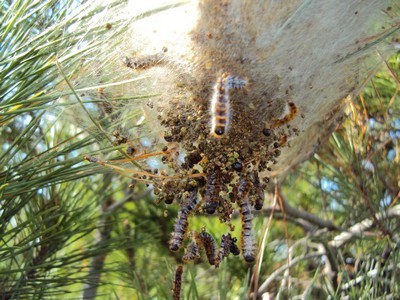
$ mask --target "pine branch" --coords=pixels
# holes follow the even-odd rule
[[[348,242],[354,238],[363,236],[363,234],[374,226],[376,226],[373,219],[364,219],[364,220],[350,227],[350,228],[336,236],[334,239],[329,242],[329,245],[336,248],[340,248],[344,246]],[[384,212],[380,212],[374,215],[376,220],[386,220],[392,218],[396,218],[400,217],[400,205],[397,205]],[[393,237],[397,239],[399,237],[395,236]]]
[[[275,217],[279,217],[284,212],[289,218],[289,220],[292,220],[297,223],[305,229],[309,231],[315,230],[317,228],[326,228],[329,230],[342,230],[337,226],[330,221],[325,220],[321,219],[317,216],[306,211],[298,209],[290,205],[285,197],[284,197],[279,189],[280,196],[283,204],[284,208],[272,207],[263,208],[262,213],[265,215],[269,215],[273,212],[278,215]]]

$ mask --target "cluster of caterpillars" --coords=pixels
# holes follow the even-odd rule
[[[195,232],[192,233],[192,241],[188,246],[185,254],[182,258],[183,263],[188,263],[192,261],[196,261],[200,259],[200,251],[203,247],[209,264],[218,268],[221,262],[231,253],[236,256],[240,254],[240,250],[236,244],[237,240],[229,233],[222,235],[220,246],[218,251],[216,243],[212,235],[207,232],[203,226],[201,233]],[[172,288],[173,299],[178,300],[180,299],[182,283],[183,267],[182,265],[178,265],[175,270],[174,278]]]
[[[206,133],[203,138],[196,141],[191,138],[192,133],[204,129],[204,117],[203,124],[189,124],[189,120],[178,119],[184,114],[181,109],[170,110],[170,124],[164,114],[164,125],[168,128],[172,128],[171,133],[165,134],[165,140],[170,143],[160,152],[140,155],[144,158],[159,155],[164,155],[161,160],[178,174],[183,175],[168,176],[164,174],[154,174],[150,172],[140,172],[149,179],[153,179],[154,192],[158,197],[159,202],[163,201],[167,204],[171,204],[174,200],[180,203],[180,208],[169,243],[170,251],[177,251],[183,246],[188,234],[189,217],[196,213],[218,214],[220,220],[228,225],[233,232],[233,226],[229,223],[235,206],[239,212],[242,220],[240,249],[246,262],[254,262],[256,253],[256,244],[252,226],[253,215],[252,210],[261,210],[264,202],[264,190],[269,178],[259,178],[259,173],[263,170],[269,170],[268,163],[273,162],[280,152],[278,149],[288,141],[286,135],[276,140],[274,129],[288,123],[297,115],[298,109],[293,102],[288,103],[288,110],[283,117],[273,120],[268,128],[263,127],[260,131],[261,140],[247,141],[242,142],[239,138],[242,134],[242,128],[235,127],[228,131],[231,115],[230,92],[245,88],[248,81],[224,72],[217,80],[209,107],[211,114],[211,130]],[[194,240],[188,247],[184,260],[189,261],[197,257],[197,253],[201,247],[207,248],[207,242],[200,238],[207,233],[195,234]],[[187,152],[184,164],[179,165],[173,156],[182,148]],[[126,137],[115,131],[116,144],[127,143]],[[135,150],[130,146],[126,151],[131,156],[135,155]],[[90,162],[108,165],[88,156]],[[209,264],[217,266],[222,260],[216,259],[218,264],[212,263],[214,259],[209,259]],[[250,144],[247,151],[242,153],[240,149]],[[176,132],[180,133],[181,137],[173,136]],[[140,157],[136,157],[131,159],[136,161]],[[221,245],[226,245],[224,238]],[[183,114],[177,116],[177,111]],[[254,132],[254,127],[249,129]],[[189,132],[189,127],[193,132]],[[194,146],[195,141],[198,145]]]
[[[230,92],[246,88],[248,80],[223,72],[215,84],[209,107],[211,115],[209,141],[203,146],[199,145],[198,149],[208,147],[210,153],[200,155],[194,150],[187,157],[187,162],[186,166],[190,168],[199,164],[204,171],[205,177],[203,181],[198,181],[190,188],[182,187],[189,190],[182,194],[181,207],[171,237],[169,247],[173,252],[181,248],[186,237],[190,215],[198,212],[210,214],[218,213],[220,220],[230,225],[230,219],[234,209],[232,204],[236,204],[242,219],[241,238],[241,248],[244,259],[248,262],[254,262],[256,253],[256,241],[253,233],[252,222],[253,217],[252,209],[261,210],[264,202],[264,192],[265,184],[269,179],[264,177],[264,183],[259,177],[259,171],[263,162],[262,158],[259,162],[254,163],[242,161],[246,158],[235,158],[229,166],[219,163],[219,159],[224,159],[220,152],[230,148],[229,140],[230,136],[229,130],[232,114],[230,100]],[[298,113],[297,105],[289,101],[287,109],[281,118],[273,119],[269,128],[264,128],[261,133],[266,137],[274,135],[274,129],[290,122]],[[186,249],[186,253],[183,260],[188,261],[197,259],[199,250],[202,245],[207,249],[206,244],[198,238],[204,233],[195,236],[193,240]],[[286,144],[288,136],[282,136],[277,141],[272,143],[274,150],[273,155],[264,159],[264,161],[273,161],[280,153],[279,148]],[[218,142],[224,138],[229,141],[225,146]],[[180,186],[175,186],[176,190],[171,194],[179,194]],[[227,242],[225,236],[220,246],[224,248]],[[216,265],[213,259],[209,260],[209,264],[218,266],[220,261]],[[257,161],[250,155],[248,161]],[[240,144],[235,148],[240,150]],[[168,137],[167,142],[173,137]],[[203,201],[198,201],[200,196]],[[164,190],[161,194],[165,194]]]
[[[254,262],[256,250],[256,245],[252,227],[252,207],[259,211],[262,208],[264,200],[264,192],[259,179],[257,173],[253,171],[252,176],[247,177],[243,176],[238,178],[236,185],[233,188],[231,194],[236,203],[240,213],[242,221],[241,242],[241,247],[244,259],[248,262]],[[182,202],[169,243],[169,247],[171,251],[176,251],[181,248],[186,235],[189,223],[189,217],[191,213],[199,210],[198,205],[198,197],[199,193],[197,187],[186,194],[186,199]],[[213,214],[218,207],[223,213],[230,215],[224,217],[229,218],[233,210],[229,202],[221,197],[222,183],[219,179],[221,170],[215,168],[208,176],[203,193],[204,204],[203,209],[207,214]],[[203,230],[200,234],[194,233],[193,241],[188,247],[184,260],[189,261],[195,259],[200,247],[204,246],[210,265],[215,265],[217,268],[222,259],[230,252],[220,250],[220,256],[221,260],[217,259],[217,264],[214,263],[214,259],[209,256],[214,257],[214,251],[209,250],[216,247],[211,245],[215,245],[214,238]],[[233,247],[231,252],[235,255],[239,255],[240,251],[236,244],[236,240],[231,238],[229,233],[230,245],[229,247]],[[228,244],[228,237],[224,235],[221,244],[221,250]],[[236,163],[235,167],[241,170],[241,165]],[[228,210],[220,209],[225,206],[229,206]]]
[[[254,262],[256,254],[256,243],[252,227],[253,209],[261,211],[264,201],[264,189],[269,180],[269,177],[259,178],[260,173],[272,170],[270,165],[276,163],[276,159],[280,154],[280,148],[287,144],[288,138],[287,134],[276,134],[286,131],[281,127],[294,119],[298,113],[298,109],[294,102],[288,102],[286,110],[280,118],[269,120],[269,127],[262,122],[256,122],[255,116],[244,107],[239,113],[235,113],[234,108],[241,108],[240,104],[232,100],[252,92],[248,86],[249,80],[226,72],[221,72],[211,92],[211,86],[198,86],[202,90],[209,90],[209,94],[204,96],[200,102],[182,101],[177,99],[157,108],[158,115],[161,125],[165,127],[164,138],[167,143],[165,154],[161,160],[169,169],[182,176],[177,180],[176,174],[169,180],[153,180],[154,192],[158,198],[158,202],[169,204],[176,202],[180,203],[180,208],[169,243],[170,251],[177,251],[185,245],[185,239],[191,236],[188,232],[190,216],[198,213],[215,214],[234,231],[230,221],[235,206],[238,210],[242,221],[240,251],[230,234],[223,236],[218,254],[216,249],[211,259],[207,254],[210,265],[218,266],[229,252],[227,244],[237,247],[232,253],[237,254],[241,251],[246,262]],[[210,249],[216,248],[214,239],[206,231],[191,234],[192,241],[186,248],[186,253],[183,258],[184,262],[198,259],[200,249],[204,248],[206,253],[213,253]],[[165,60],[164,52],[143,58],[139,56],[123,61],[127,67],[139,70],[150,68]],[[183,164],[177,160],[180,150],[186,153]],[[153,178],[167,178],[162,174],[155,174]],[[240,90],[246,93],[232,95]],[[211,242],[213,246],[209,248],[207,237]]]
[[[226,172],[226,168],[212,161],[204,167],[206,174],[206,180],[190,189],[185,194],[185,200],[181,202],[181,205],[170,240],[169,247],[173,252],[181,248],[187,233],[189,218],[191,214],[199,210],[208,214],[214,214],[217,210],[220,215],[220,219],[228,223],[233,210],[229,200],[220,197],[227,185],[231,185],[230,202],[236,203],[242,220],[241,241],[241,248],[244,259],[248,262],[254,262],[256,253],[256,243],[252,226],[252,209],[261,210],[264,202],[264,186],[261,182],[257,170],[244,170],[245,164],[239,159],[231,164],[230,171]],[[226,137],[229,129],[231,116],[230,97],[230,90],[242,89],[246,87],[247,81],[224,72],[217,80],[210,105],[211,117],[211,137],[219,139]],[[200,250],[204,249],[209,264],[218,268],[221,262],[231,253],[236,256],[240,254],[240,250],[236,243],[236,239],[229,233],[222,235],[219,250],[213,237],[203,228],[201,232],[190,232],[191,241],[187,246],[181,261],[185,263],[200,260]],[[267,137],[272,135],[272,129],[288,123],[297,115],[298,110],[294,102],[289,102],[288,111],[282,118],[273,120],[270,128],[264,128],[262,134]],[[183,266],[177,266],[173,284],[173,298],[179,300],[181,291]],[[191,153],[187,158],[187,166],[191,167],[200,162],[201,155]],[[287,136],[282,136],[278,142],[273,143],[273,147],[277,149],[287,142]],[[202,195],[203,205],[199,205],[198,194]],[[275,155],[281,153],[276,150]]]
[[[231,253],[236,256],[240,254],[240,250],[236,244],[236,238],[233,238],[230,233],[222,235],[219,251],[217,248],[217,245],[213,237],[203,228],[200,233],[196,232],[192,232],[192,240],[186,249],[186,253],[182,258],[182,262],[186,263],[200,259],[200,250],[204,249],[207,259],[209,264],[218,268],[223,259]]]

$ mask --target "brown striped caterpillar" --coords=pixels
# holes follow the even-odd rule
[[[190,213],[195,207],[197,203],[197,189],[193,189],[195,190],[191,191],[186,201],[182,206],[178,214],[178,217],[175,224],[174,229],[169,242],[169,249],[172,251],[177,251],[180,247],[185,236],[188,225],[188,217]]]
[[[180,300],[181,293],[182,279],[183,271],[183,267],[182,265],[178,265],[175,270],[173,285],[172,292],[173,290],[173,299],[176,300]]]
[[[204,228],[203,228],[201,233],[199,235],[198,233],[198,238],[201,242],[204,247],[206,254],[208,260],[210,265],[215,265],[216,248],[216,244],[214,239],[210,234],[206,232]]]
[[[192,261],[196,260],[200,257],[199,254],[199,250],[198,245],[196,241],[192,241],[187,248],[185,255],[182,257],[182,261],[186,263],[190,261]]]
[[[243,256],[246,261],[250,262],[254,261],[255,257],[255,241],[252,229],[252,219],[251,206],[250,206],[247,193],[240,197],[240,195],[237,199],[238,204],[240,213],[242,217],[242,230],[241,235]],[[240,193],[240,187],[241,183],[246,179],[242,177],[239,183],[239,195]]]
[[[231,114],[230,109],[230,102],[229,89],[242,89],[247,85],[247,81],[242,79],[238,77],[233,76],[228,73],[223,73],[218,79],[217,83],[214,88],[214,93],[211,102],[211,134],[217,138],[221,138],[228,132]]]
[[[271,128],[275,128],[283,125],[288,123],[295,118],[298,113],[298,109],[294,102],[289,102],[288,105],[288,110],[283,117],[279,118],[280,119],[275,119],[271,126]]]
[[[204,197],[205,205],[204,210],[209,214],[213,214],[218,206],[220,205],[220,198],[219,194],[221,190],[221,170],[217,168],[214,168],[208,172],[208,177],[206,186],[203,197]]]

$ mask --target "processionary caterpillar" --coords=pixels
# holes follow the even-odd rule
[[[201,242],[204,247],[206,254],[208,260],[210,265],[215,265],[216,249],[216,244],[214,239],[210,234],[206,232],[204,228],[203,228],[201,233],[199,235],[198,233],[198,238]]]
[[[228,73],[223,73],[218,79],[216,86],[215,84],[214,93],[211,102],[211,134],[217,138],[221,138],[228,132],[230,120],[231,113],[230,108],[230,100],[229,89],[242,89],[247,85],[247,81],[242,79],[238,77],[233,76]]]
[[[242,194],[238,197],[237,201],[242,218],[242,230],[241,235],[243,256],[246,261],[250,262],[254,261],[255,257],[255,241],[252,229],[252,218],[251,207],[249,203],[248,197],[248,193],[243,193],[241,190],[241,186],[246,179],[243,177],[241,177],[239,183],[238,194]]]
[[[213,214],[218,206],[220,205],[220,198],[219,194],[221,190],[221,171],[217,168],[213,169],[208,172],[208,177],[206,187],[204,191],[205,211],[209,214]]]
[[[188,217],[190,213],[195,207],[197,203],[197,189],[193,189],[195,190],[191,191],[186,201],[182,206],[178,214],[178,217],[175,224],[174,229],[169,242],[169,249],[172,251],[177,251],[180,247],[184,238],[188,225]]]
[[[178,265],[176,268],[174,277],[173,286],[173,290],[172,288],[173,294],[173,299],[176,300],[180,300],[181,293],[182,279],[183,271],[183,267],[182,265]]]

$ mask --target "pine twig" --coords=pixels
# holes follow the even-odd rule
[[[343,232],[336,236],[333,240],[329,242],[329,245],[336,248],[340,248],[354,237],[362,235],[365,231],[374,226],[374,221],[371,219],[364,219],[364,220],[352,226],[347,230]],[[400,217],[400,205],[396,205],[385,212],[380,212],[375,215],[376,220],[382,220],[386,218],[391,218]]]

